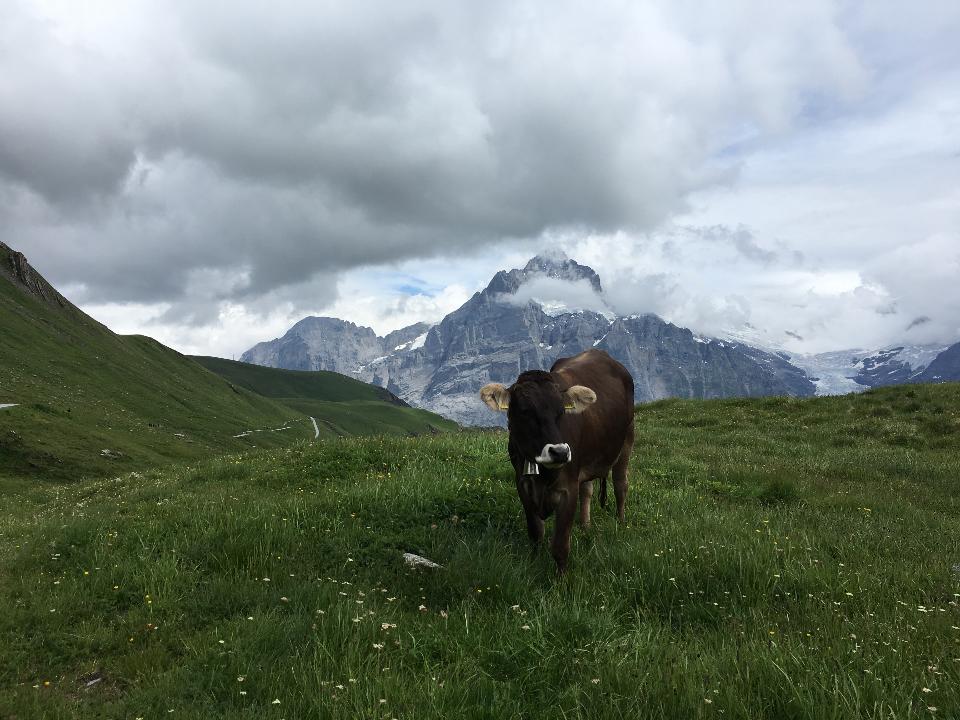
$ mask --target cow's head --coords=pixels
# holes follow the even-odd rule
[[[542,371],[528,371],[520,375],[515,383],[509,388],[497,383],[488,384],[481,389],[480,397],[491,409],[507,412],[510,438],[526,460],[535,462],[548,468],[556,468],[572,461],[572,451],[561,435],[560,421],[564,414],[580,414],[596,401],[596,394],[588,387],[576,385],[562,391],[553,374]]]

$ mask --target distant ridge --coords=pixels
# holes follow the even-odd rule
[[[949,346],[941,344],[926,345],[910,344],[900,344],[877,350],[860,350],[854,349],[813,354],[795,354],[790,356],[791,362],[805,370],[816,383],[818,395],[830,395],[864,391],[870,388],[905,384],[956,381],[960,380],[960,368],[949,359],[960,354],[960,342]]]

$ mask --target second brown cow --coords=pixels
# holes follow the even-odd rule
[[[512,386],[490,383],[481,389],[480,397],[492,409],[507,412],[509,434],[508,452],[515,470],[518,493],[524,508],[530,539],[537,544],[544,536],[544,520],[556,512],[551,551],[561,574],[567,569],[573,521],[579,504],[581,525],[588,526],[590,522],[590,505],[595,478],[603,481],[612,470],[618,517],[623,522],[628,483],[627,468],[634,439],[633,409],[634,383],[627,369],[603,351],[592,349],[569,358],[558,359],[549,372],[535,370],[521,373]]]

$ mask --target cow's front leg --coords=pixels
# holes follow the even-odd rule
[[[544,534],[544,522],[539,515],[539,509],[535,503],[534,494],[530,485],[533,481],[529,476],[518,475],[516,480],[518,492],[525,514],[529,538],[535,549],[543,538]]]
[[[570,484],[560,494],[556,508],[554,531],[551,547],[551,552],[557,564],[557,572],[562,575],[566,570],[569,555],[573,522],[576,512],[579,495],[576,483],[572,483],[572,488]]]

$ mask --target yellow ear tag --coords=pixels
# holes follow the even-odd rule
[[[575,408],[575,407],[574,403],[565,403],[564,408],[566,410],[571,410]]]
[[[500,410],[504,411],[508,410],[509,405],[507,404],[498,403],[498,406]]]

